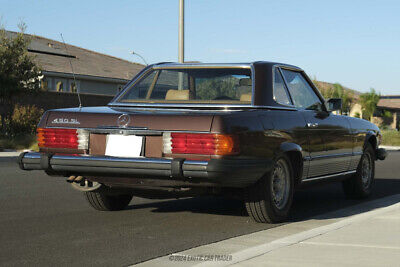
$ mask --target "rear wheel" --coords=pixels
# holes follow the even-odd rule
[[[130,194],[119,194],[113,189],[103,186],[98,189],[93,191],[84,192],[86,198],[89,203],[94,209],[102,211],[111,211],[122,210],[128,206],[133,196]]]
[[[284,221],[288,216],[293,197],[294,185],[293,171],[291,163],[288,157],[284,155],[282,155],[275,160],[273,170],[262,178],[254,185],[248,188],[246,192],[246,203],[245,203],[248,214],[257,222],[268,223],[276,223]]]
[[[371,192],[374,180],[375,168],[375,154],[371,144],[369,142],[365,147],[355,175],[352,177],[342,182],[344,192],[347,198],[356,199],[365,198],[369,196]]]

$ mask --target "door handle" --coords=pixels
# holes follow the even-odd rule
[[[310,128],[314,128],[318,127],[318,123],[307,123],[307,127]]]

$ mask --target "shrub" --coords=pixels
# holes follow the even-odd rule
[[[384,118],[389,118],[389,119],[393,118],[393,115],[390,111],[386,110],[385,110],[382,115],[383,115]]]
[[[37,125],[40,119],[43,114],[43,109],[40,109],[33,105],[22,106],[17,104],[14,108],[13,114],[11,118],[11,122],[8,122],[8,128],[9,136],[14,137],[19,135],[30,134],[35,134]]]
[[[383,145],[396,146],[400,146],[400,132],[396,130],[383,130],[382,133],[382,143]]]
[[[27,149],[38,151],[37,143],[35,135],[18,135],[17,137],[11,138],[0,138],[0,152],[4,149],[14,149],[18,150]]]

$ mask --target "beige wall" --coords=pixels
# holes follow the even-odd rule
[[[372,117],[372,121],[370,121],[380,127],[385,125],[392,129],[399,129],[399,122],[400,116],[399,112],[391,112],[392,114],[392,118],[384,117]]]
[[[399,125],[399,118],[400,120],[399,116],[400,114],[398,112],[394,112],[393,115],[393,121],[390,126],[393,129],[398,129]]]
[[[350,111],[349,116],[354,117],[355,117],[355,116],[357,113],[361,116],[359,117],[362,118],[362,106],[360,104],[356,103],[351,107]]]

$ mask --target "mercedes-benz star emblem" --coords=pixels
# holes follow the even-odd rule
[[[130,116],[127,114],[123,114],[119,116],[117,120],[117,123],[119,127],[127,127],[130,121]]]

